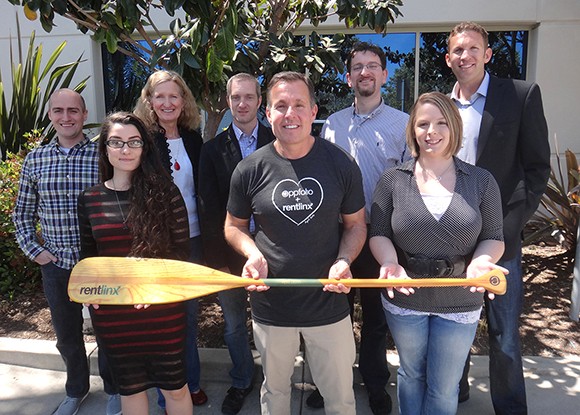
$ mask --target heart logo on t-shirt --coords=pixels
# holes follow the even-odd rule
[[[275,187],[272,194],[272,201],[277,210],[284,216],[298,226],[309,221],[321,205],[323,200],[323,190],[321,184],[315,179],[310,177],[306,177],[297,182],[291,179],[285,179],[279,182]]]

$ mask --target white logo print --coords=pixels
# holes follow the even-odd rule
[[[285,179],[279,182],[275,187],[272,194],[272,201],[277,210],[284,216],[298,226],[309,221],[321,205],[323,200],[323,190],[321,184],[315,179],[310,177],[306,177],[297,182],[291,179]]]

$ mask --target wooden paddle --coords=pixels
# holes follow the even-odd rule
[[[219,291],[252,285],[264,285],[272,287],[289,286],[309,287],[340,283],[350,287],[372,287],[376,288],[393,287],[479,286],[495,294],[504,294],[506,290],[506,279],[501,271],[495,270],[474,279],[453,278],[399,279],[344,279],[339,281],[334,279],[269,279],[255,280],[236,276],[197,264],[177,260],[116,257],[91,257],[81,261],[73,268],[68,287],[68,293],[71,300],[81,303],[118,305],[171,303],[204,296]]]

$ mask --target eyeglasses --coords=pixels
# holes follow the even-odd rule
[[[111,148],[120,149],[121,149],[126,145],[130,148],[142,148],[144,145],[144,141],[140,140],[132,140],[126,141],[115,139],[111,139],[106,141],[106,145]]]
[[[380,69],[382,70],[382,66],[380,63],[372,62],[365,65],[359,64],[356,65],[351,68],[351,72],[362,72],[362,70],[366,68],[367,70],[372,71],[376,71]]]

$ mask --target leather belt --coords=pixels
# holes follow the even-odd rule
[[[467,256],[457,255],[449,257],[432,259],[422,254],[411,255],[397,248],[400,266],[418,275],[427,275],[431,277],[445,277],[454,275],[457,276],[464,273],[470,261],[471,256]]]

